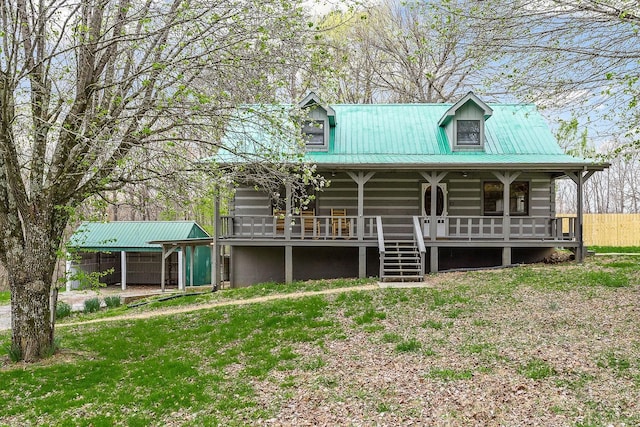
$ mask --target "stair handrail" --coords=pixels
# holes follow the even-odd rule
[[[414,231],[415,239],[417,243],[420,254],[421,274],[424,278],[425,270],[426,252],[426,248],[424,243],[424,239],[421,226],[422,221],[419,216],[413,216]]]
[[[417,242],[418,248],[421,254],[427,253],[426,252],[426,248],[424,243],[424,239],[422,235],[422,231],[420,225],[420,217],[418,216],[413,216],[414,233],[416,242]]]
[[[379,254],[380,258],[379,271],[379,276],[380,280],[384,280],[384,271],[385,253],[384,236],[381,216],[376,216],[376,225],[378,244]]]
[[[379,252],[384,255],[385,249],[384,240],[384,236],[381,216],[376,216],[376,224],[377,232],[378,246]]]

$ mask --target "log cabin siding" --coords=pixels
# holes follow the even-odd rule
[[[422,215],[422,184],[426,181],[418,172],[378,172],[364,185],[364,215],[397,216],[407,216]],[[496,177],[490,173],[481,173],[469,178],[463,178],[459,172],[451,172],[440,182],[447,185],[447,212],[449,216],[482,216],[483,183],[487,181],[497,181]],[[331,185],[316,195],[316,216],[330,216],[331,209],[346,208],[349,216],[357,216],[357,184],[345,173],[338,173],[330,178]],[[543,174],[529,174],[523,173],[515,181],[529,181],[529,216],[549,216],[554,214],[555,198],[553,181],[550,176]],[[272,215],[272,210],[269,196],[250,187],[242,187],[237,189],[232,205],[232,215]]]

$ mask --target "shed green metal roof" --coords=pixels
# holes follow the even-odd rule
[[[113,222],[83,222],[74,233],[70,240],[70,246],[79,249],[101,251],[152,252],[161,251],[161,245],[148,243],[153,241],[183,240],[187,239],[209,237],[206,231],[193,221],[115,221]]]
[[[331,127],[328,150],[307,152],[304,157],[307,161],[326,167],[397,167],[462,167],[498,165],[520,165],[560,167],[591,166],[598,164],[591,160],[566,155],[559,146],[546,121],[533,104],[490,104],[493,114],[485,121],[485,137],[484,150],[480,152],[453,152],[444,128],[437,123],[453,104],[338,104],[331,106],[335,112],[336,125]],[[218,159],[224,163],[246,162],[228,153],[221,152]]]

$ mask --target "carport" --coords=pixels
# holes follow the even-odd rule
[[[211,285],[212,239],[205,230],[193,221],[115,221],[113,222],[84,222],[71,237],[69,245],[73,254],[67,262],[67,290],[81,287],[82,283],[75,273],[80,270],[86,273],[109,272],[99,279],[108,285],[119,284],[124,291],[128,285],[160,285],[164,291],[166,285],[176,286],[183,291],[186,286]],[[158,241],[181,243],[169,249]]]

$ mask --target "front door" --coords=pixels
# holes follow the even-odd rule
[[[446,235],[447,198],[447,189],[446,184],[441,183],[437,185],[436,194],[436,202],[437,230],[436,237],[442,237]],[[422,215],[425,216],[424,233],[425,238],[429,236],[431,209],[431,185],[427,183],[422,183]]]

